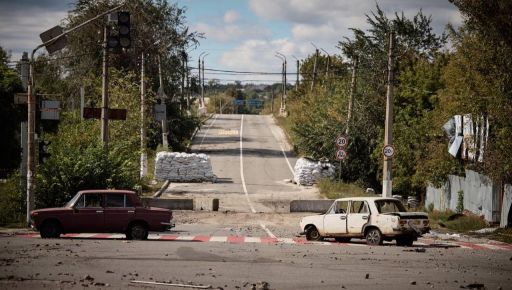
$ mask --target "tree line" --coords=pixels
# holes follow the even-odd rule
[[[511,117],[512,97],[512,22],[509,17],[512,13],[511,1],[459,0],[450,0],[460,11],[464,20],[462,27],[455,28],[449,25],[441,36],[433,32],[431,17],[420,11],[410,19],[398,12],[388,18],[378,5],[375,10],[365,16],[369,26],[366,30],[352,28],[353,35],[338,41],[338,55],[311,55],[301,62],[301,83],[298,89],[291,91],[288,97],[289,117],[284,121],[298,153],[316,158],[324,157],[334,161],[336,148],[334,139],[348,128],[350,143],[348,147],[348,158],[338,167],[343,181],[356,183],[363,187],[380,188],[382,177],[385,113],[389,36],[391,31],[395,32],[394,67],[394,122],[393,129],[395,153],[393,160],[393,193],[422,196],[428,184],[440,186],[446,181],[449,174],[463,174],[466,168],[476,170],[499,182],[512,182],[512,121]],[[474,120],[483,116],[489,120],[489,136],[483,155],[483,162],[456,159],[448,153],[448,138],[442,130],[443,125],[454,115],[472,114]],[[352,118],[347,121],[353,68],[357,59],[357,65]],[[315,76],[314,71],[315,62],[318,69]]]

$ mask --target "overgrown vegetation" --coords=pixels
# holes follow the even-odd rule
[[[319,181],[318,186],[321,195],[328,199],[333,199],[349,197],[355,197],[362,196],[366,195],[364,191],[358,186],[354,184],[344,183],[339,182],[327,179],[323,179]]]
[[[437,230],[441,230],[445,229],[458,232],[467,232],[477,230],[488,227],[489,225],[483,218],[471,214],[467,215],[460,214],[449,210],[445,211],[439,211],[436,210],[429,212],[429,216],[430,222],[432,229]]]

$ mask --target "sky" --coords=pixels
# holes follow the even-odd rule
[[[281,72],[281,60],[275,56],[276,51],[286,56],[288,63],[288,73],[296,72],[295,58],[302,59],[313,53],[315,49],[314,45],[330,54],[340,54],[337,43],[345,37],[352,38],[351,28],[367,29],[366,15],[374,11],[377,3],[390,18],[397,12],[404,12],[405,16],[413,17],[421,8],[424,14],[432,16],[432,24],[435,32],[441,34],[449,22],[456,27],[462,23],[462,18],[456,7],[447,0],[167,0],[187,8],[187,22],[192,31],[204,33],[205,38],[200,40],[200,45],[188,53],[191,57],[191,66],[197,66],[197,57],[202,53],[207,54],[204,59],[206,68],[242,71]],[[11,52],[12,60],[19,60],[23,51],[31,51],[39,42],[40,33],[60,23],[73,6],[74,0],[0,0],[0,46]],[[228,81],[241,80],[245,82],[268,83],[280,80],[280,76],[245,76],[221,75],[206,71],[205,76],[206,80],[214,78]]]

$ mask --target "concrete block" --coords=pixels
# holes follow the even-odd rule
[[[294,200],[290,202],[290,212],[306,212],[325,213],[329,208],[332,204],[334,200]]]
[[[193,210],[194,206],[193,199],[169,199],[147,198],[142,198],[143,204],[154,207],[164,208],[174,210]]]

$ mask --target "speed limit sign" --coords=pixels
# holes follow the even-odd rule
[[[343,149],[338,149],[336,152],[336,159],[340,161],[341,161],[347,158],[347,152]]]
[[[342,135],[340,135],[336,138],[335,142],[337,147],[340,148],[345,148],[348,144],[348,136]]]
[[[393,156],[395,152],[395,150],[393,146],[391,145],[385,145],[383,149],[383,152],[384,156],[389,158],[393,157]]]

